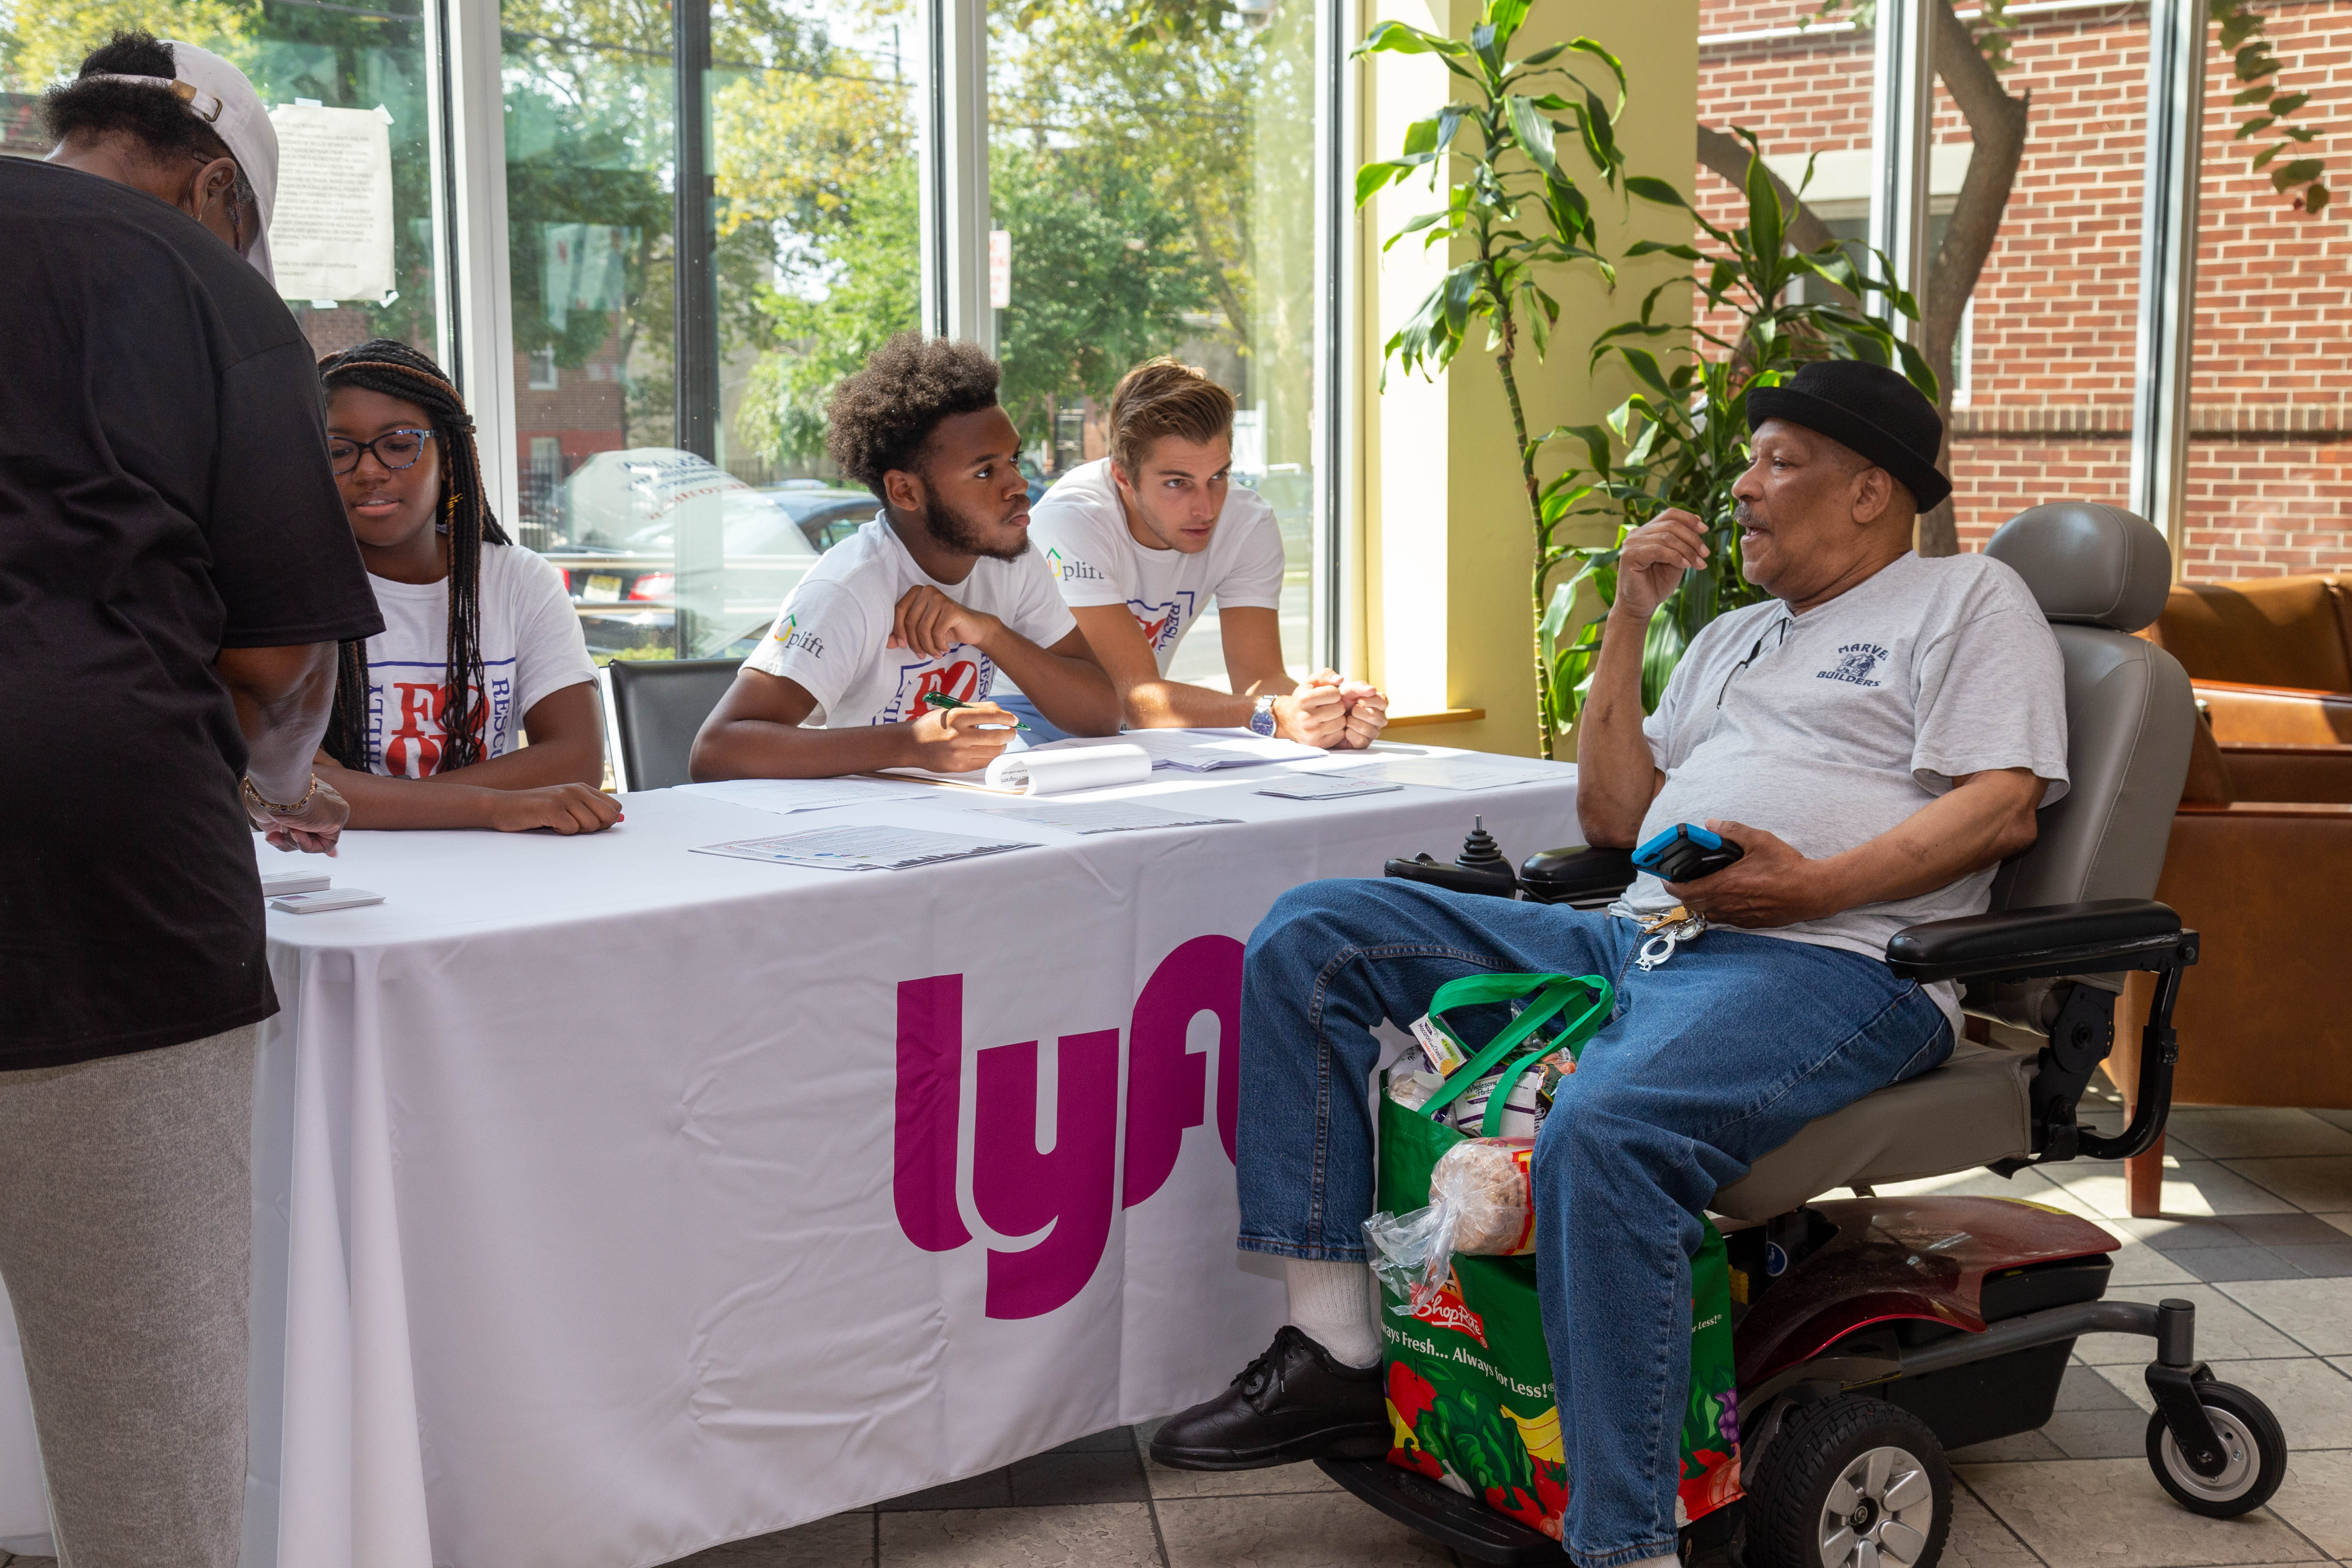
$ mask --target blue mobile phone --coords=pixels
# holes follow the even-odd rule
[[[1687,822],[1673,826],[1639,847],[1632,856],[1633,865],[1666,881],[1685,883],[1708,876],[1738,861],[1744,854],[1738,846],[1713,832]]]

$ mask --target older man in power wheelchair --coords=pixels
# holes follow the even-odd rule
[[[2155,618],[2169,583],[2164,540],[2143,521],[2101,505],[2040,506],[2006,525],[1982,554],[1927,561],[1909,551],[1915,516],[1945,498],[1934,408],[1892,371],[1824,363],[1750,396],[1754,464],[1736,487],[1745,574],[1773,597],[1717,619],[1692,646],[1645,722],[1641,658],[1651,613],[1708,549],[1697,520],[1671,511],[1630,535],[1579,742],[1578,817],[1592,848],[1538,855],[1523,869],[1391,862],[1402,879],[1315,882],[1284,896],[1251,938],[1245,972],[1239,1128],[1240,1247],[1286,1259],[1291,1321],[1224,1393],[1167,1421],[1151,1450],[1167,1466],[1230,1470],[1313,1458],[1367,1500],[1478,1560],[1651,1568],[1707,1542],[1676,1517],[1696,1256],[1711,1211],[1729,1228],[1744,1506],[1712,1516],[1753,1568],[1933,1568],[1949,1525],[1944,1449],[2041,1426],[2078,1334],[2114,1331],[2154,1337],[2148,1458],[2165,1489],[2189,1508],[2222,1516],[2259,1507],[2283,1477],[2285,1445],[2268,1410],[2194,1361],[2190,1307],[2102,1301],[2113,1238],[2076,1217],[1997,1198],[1872,1198],[1870,1184],[2145,1150],[2160,1131],[2169,1093],[2172,1001],[2197,940],[2152,893],[2196,721],[2186,675],[2164,652],[2127,635]],[[1616,1010],[1559,1087],[1533,1149],[1536,1273],[1569,1494],[1559,1542],[1380,1459],[1392,1433],[1361,1226],[1373,1208],[1373,1027],[1421,1019],[1445,982],[1490,973],[1605,976]],[[2127,970],[2158,973],[2130,1127],[2106,1138],[2076,1122],[2075,1105],[2112,1044],[2114,994]],[[1687,823],[1740,852],[1721,869],[1668,860],[1688,881],[1634,876],[1627,852]],[[1961,1041],[1963,1009],[2047,1040],[2037,1054]]]

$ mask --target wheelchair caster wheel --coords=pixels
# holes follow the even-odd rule
[[[1935,1568],[1949,1531],[1952,1479],[1940,1444],[1923,1420],[1884,1399],[1849,1394],[1793,1410],[1766,1451],[1749,1489],[1746,1562],[1753,1568]]]
[[[2197,1394],[2221,1441],[2226,1461],[2219,1476],[2200,1477],[2189,1466],[2160,1414],[2151,1415],[2146,1436],[2147,1459],[2158,1481],[2184,1509],[2209,1517],[2231,1519],[2266,1503],[2283,1482],[2288,1454],[2282,1428],[2271,1411],[2253,1394],[2234,1385],[2209,1381],[2196,1385]]]

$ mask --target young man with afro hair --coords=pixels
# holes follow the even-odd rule
[[[828,407],[827,448],[846,477],[871,489],[883,504],[874,520],[829,552],[785,599],[776,622],[698,732],[689,765],[696,779],[829,776],[904,765],[958,773],[987,766],[1012,737],[1013,716],[988,700],[1000,668],[1059,730],[1089,736],[1118,732],[1120,700],[1029,541],[1027,481],[1018,468],[1019,433],[997,400],[1000,367],[971,343],[898,334],[839,386]],[[923,699],[940,691],[974,706],[938,711]]]

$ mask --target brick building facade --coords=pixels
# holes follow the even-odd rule
[[[2035,501],[2063,497],[2126,501],[2137,300],[2147,32],[2146,4],[2060,4],[2018,6],[2006,90],[2031,102],[2025,156],[1960,342],[1952,419],[1958,526],[1964,548],[1979,545],[2000,521]],[[2264,140],[2232,140],[2248,111],[2228,101],[2237,85],[2217,47],[2209,49],[2183,573],[2199,581],[2352,569],[2352,171],[2324,133],[2312,150],[2327,161],[2337,204],[2315,217],[2296,210],[2247,163]],[[1699,103],[1703,123],[1750,128],[1791,181],[1806,153],[1822,153],[1808,202],[1833,226],[1858,234],[1870,130],[1871,37],[1864,31],[1795,27],[1817,7],[1790,0],[1702,0]],[[2352,4],[2345,0],[2273,0],[2263,8],[2282,68],[2279,89],[2315,94],[2296,121],[2324,127],[2352,91]],[[1931,212],[1948,212],[1968,159],[1969,128],[1938,82]],[[1740,222],[1736,192],[1703,169],[1696,186],[1710,219]]]

